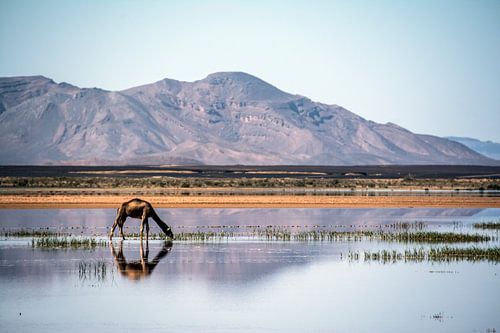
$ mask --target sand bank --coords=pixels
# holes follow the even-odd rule
[[[307,196],[285,195],[233,195],[229,196],[141,196],[142,199],[149,201],[156,207],[161,208],[373,208],[427,207],[444,208],[500,208],[500,197],[433,196]],[[21,195],[1,195],[0,200],[0,209],[69,208],[116,208],[123,202],[135,197],[130,195],[45,195],[41,196]]]

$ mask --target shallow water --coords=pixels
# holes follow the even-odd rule
[[[259,208],[249,209],[221,209],[217,208],[203,209],[157,209],[158,215],[173,228],[174,232],[190,231],[203,229],[232,228],[239,228],[243,230],[247,228],[273,226],[308,228],[314,227],[333,228],[344,230],[375,228],[401,222],[425,222],[429,228],[455,228],[459,225],[470,225],[475,222],[500,220],[500,209],[462,208],[443,209],[439,208],[393,208],[323,209],[298,208],[278,209]],[[116,214],[116,209],[30,209],[24,210],[0,210],[0,231],[47,228],[54,231],[68,232],[77,235],[105,235],[112,224]],[[128,219],[124,228],[129,232],[138,232],[140,221],[136,219]],[[154,222],[150,221],[151,232],[160,232]]]
[[[160,241],[150,241],[148,248],[143,243],[142,252],[149,260],[141,262],[141,244],[137,240],[115,241],[112,246],[90,250],[49,250],[31,248],[28,238],[0,240],[0,328],[1,332],[46,331],[113,331],[146,330],[185,332],[375,332],[492,332],[500,329],[500,265],[488,262],[412,263],[399,262],[390,264],[348,260],[347,252],[380,249],[402,249],[416,245],[364,241],[360,242],[269,242],[249,239],[202,243],[175,242],[171,247]],[[197,225],[210,229],[226,226],[243,229],[247,226],[266,225],[308,228],[323,227],[342,229],[379,228],[398,222],[424,222],[427,229],[472,231],[472,222],[500,220],[500,209],[180,209],[170,210],[158,209],[159,214],[178,231],[196,229]],[[11,230],[42,227],[88,235],[104,235],[116,212],[110,209],[76,210],[0,210],[0,223],[2,230]],[[129,221],[130,232],[138,232],[138,223]]]

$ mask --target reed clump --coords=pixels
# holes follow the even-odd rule
[[[390,242],[421,243],[446,243],[481,242],[486,242],[491,240],[491,236],[476,234],[470,234],[447,232],[426,232],[422,231],[414,232],[407,232],[361,231],[333,231],[323,230],[306,231],[297,233],[293,235],[292,239],[298,241],[352,241],[375,240]]]
[[[183,232],[174,234],[174,240],[181,241],[195,241],[199,242],[216,241],[220,241],[227,240],[230,238],[234,238],[235,234],[232,232],[228,232],[224,231],[220,232],[205,232],[199,231],[201,232]]]
[[[379,233],[380,240],[387,241],[393,241],[409,243],[411,242],[418,243],[455,243],[478,242],[486,242],[491,240],[490,236],[478,234],[457,233],[451,232],[404,232],[400,233]]]
[[[459,248],[446,246],[441,248],[433,248],[426,250],[422,248],[405,250],[404,252],[393,250],[382,250],[373,252],[371,251],[366,251],[362,254],[365,261],[395,262],[400,261],[414,261],[418,262],[425,261],[439,262],[462,261],[481,261],[500,262],[500,247],[486,248],[471,247],[467,248]],[[361,257],[358,252],[351,252],[346,256],[350,260],[359,260]]]
[[[269,226],[264,228],[254,228],[248,232],[238,233],[226,230],[216,232],[212,231],[180,232],[175,234],[174,240],[181,241],[216,241],[232,239],[239,237],[250,237],[267,241],[288,241],[311,242],[330,242],[341,241],[345,242],[374,241],[414,243],[459,243],[488,242],[494,238],[488,235],[446,232],[405,231],[401,232],[375,231],[365,230],[349,231],[319,230],[293,231],[288,228]],[[149,239],[163,239],[162,234],[152,234]],[[139,234],[127,234],[132,238],[138,238]]]
[[[268,241],[289,241],[293,240],[293,236],[291,232],[291,231],[288,230],[283,228],[275,227],[268,227],[262,230],[258,230],[257,235],[258,237],[262,237],[266,239]]]
[[[360,241],[369,239],[373,239],[378,234],[383,234],[382,232],[364,231],[335,231],[321,230],[317,231],[316,230],[312,231],[305,231],[297,233],[293,235],[293,240],[300,241]]]
[[[49,236],[51,237],[32,238],[31,244],[33,248],[38,248],[55,249],[59,248],[66,249],[93,249],[99,247],[104,247],[109,245],[107,240],[98,239],[90,237],[86,238],[74,237],[57,237]]]
[[[414,222],[396,222],[391,224],[387,224],[383,226],[385,227],[392,228],[398,230],[422,230],[426,228],[427,226],[425,222],[421,221],[416,221]]]
[[[410,256],[416,260],[421,260],[424,258],[424,254],[419,251],[415,251],[413,254],[408,251],[406,251],[403,253],[393,250],[394,251],[383,250],[374,252],[368,251],[364,251],[364,261],[381,261],[383,262],[398,261],[402,260],[406,258],[406,256]],[[348,258],[357,260],[357,259],[349,255]]]
[[[461,248],[443,247],[445,248],[434,249],[430,249],[428,255],[429,260],[438,261],[460,260],[473,261],[483,260],[494,261],[500,261],[500,247],[488,248],[479,248],[475,247],[467,248]]]
[[[293,231],[284,227],[277,227],[269,226],[264,228],[255,228],[247,233],[236,233],[232,231],[222,231],[218,232],[210,231],[201,231],[176,233],[174,239],[180,241],[215,241],[233,239],[239,237],[245,236],[267,241],[288,241],[311,242],[332,242],[341,241],[345,242],[374,241],[414,243],[461,243],[486,242],[493,239],[490,235],[444,232],[408,231],[400,232],[376,231],[365,230],[349,231],[319,230]],[[162,239],[161,235],[152,234],[149,239]],[[139,237],[139,234],[129,234],[133,237]]]
[[[500,229],[500,221],[498,222],[489,222],[477,223],[473,224],[473,227],[479,229]]]
[[[165,236],[164,234],[156,233],[149,233],[149,235],[148,239],[151,240],[161,240],[165,238]],[[131,238],[132,239],[138,239],[140,238],[140,234],[138,233],[126,233],[124,234],[127,239]],[[145,237],[145,233],[144,236],[142,237]]]

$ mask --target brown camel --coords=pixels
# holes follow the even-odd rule
[[[117,215],[109,235],[110,241],[112,238],[116,228],[118,225],[120,234],[124,241],[125,237],[123,233],[123,226],[127,217],[141,219],[140,234],[141,241],[143,237],[144,226],[146,229],[146,240],[148,240],[149,234],[149,225],[148,218],[151,217],[168,237],[173,238],[173,233],[170,227],[164,222],[158,216],[150,203],[140,199],[136,198],[123,203],[117,211]]]
[[[163,257],[170,253],[172,246],[172,242],[165,242],[162,248],[152,261],[149,261],[149,249],[148,242],[146,242],[146,251],[144,252],[142,240],[140,243],[140,260],[127,261],[123,253],[123,243],[120,241],[118,252],[116,252],[113,243],[110,241],[110,249],[119,272],[125,277],[131,280],[139,280],[149,276]]]

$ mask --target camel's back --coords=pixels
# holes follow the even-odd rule
[[[136,198],[122,204],[122,207],[128,215],[132,217],[136,217],[140,218],[142,215],[145,208],[149,210],[153,209],[152,208],[151,204],[149,202],[139,199]]]

